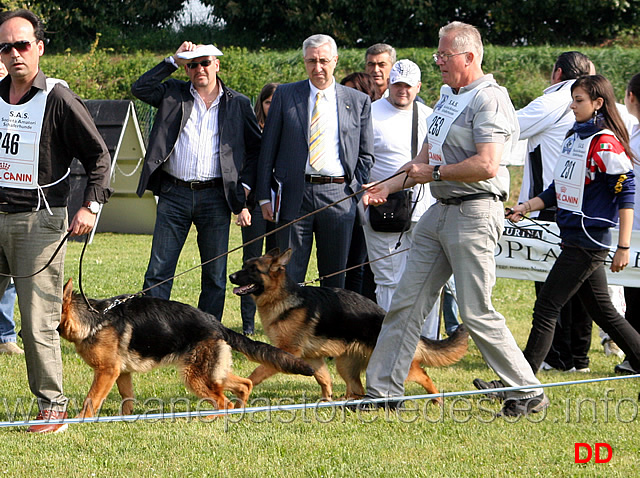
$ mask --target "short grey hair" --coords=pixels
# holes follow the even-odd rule
[[[454,21],[440,28],[439,33],[439,38],[441,39],[450,34],[454,34],[455,36],[452,43],[456,53],[461,53],[465,51],[471,51],[478,57],[480,65],[482,63],[483,55],[483,48],[482,39],[480,34],[476,27],[459,21]]]
[[[395,64],[396,60],[396,50],[391,46],[387,44],[383,43],[376,43],[368,48],[365,53],[365,63],[367,60],[368,56],[373,56],[381,54],[386,53],[390,56],[391,64]]]
[[[335,40],[331,36],[323,34],[316,34],[307,38],[303,43],[302,47],[303,57],[306,55],[306,50],[309,48],[317,48],[328,43],[330,45],[332,57],[337,56],[338,52],[337,46]]]

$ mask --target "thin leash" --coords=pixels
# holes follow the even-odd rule
[[[48,267],[49,267],[63,246],[70,236],[72,232],[68,232],[64,237],[59,244],[51,257],[45,265],[39,270],[33,273],[26,275],[16,275],[12,274],[0,273],[0,276],[16,278],[20,279],[29,278],[34,276],[44,271]]]
[[[266,233],[248,241],[217,256],[190,268],[162,281],[161,281],[134,294],[127,295],[115,301],[106,309],[102,313],[104,314],[113,308],[135,297],[144,295],[148,291],[165,283],[179,277],[203,266],[209,263],[226,256],[241,249],[246,246],[278,232],[292,225],[342,202],[352,198],[366,191],[371,188],[390,180],[402,174],[407,174],[403,169],[390,176],[382,180],[376,182],[367,187],[360,188],[360,190],[334,202],[324,206],[305,215],[291,221]]]
[[[574,247],[580,250],[588,256],[593,256],[584,247],[562,239],[560,235],[552,231],[548,226],[549,221],[538,221],[528,216],[522,216],[523,218],[528,220],[534,225],[539,227],[547,233],[560,239],[560,242],[554,242],[540,238],[536,239],[552,245],[563,247],[561,246],[564,244],[570,247]],[[529,226],[522,226],[510,220],[508,220],[515,228],[523,230],[529,229]],[[505,216],[514,213],[513,209],[509,208],[505,208]],[[595,262],[607,262],[607,259],[591,259]]]
[[[409,248],[406,248],[399,251],[396,251],[385,256],[356,265],[336,272],[319,277],[315,279],[299,283],[300,286],[306,286],[313,283],[322,281],[323,280],[334,276],[357,268],[366,265],[382,260],[395,255],[409,251]]]

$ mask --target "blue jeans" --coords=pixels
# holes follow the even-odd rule
[[[16,338],[15,323],[13,319],[14,311],[14,306],[16,298],[16,291],[14,283],[10,282],[5,291],[0,301],[0,343],[16,342]]]
[[[146,289],[174,276],[178,259],[192,224],[196,227],[200,259],[203,263],[228,251],[229,233],[231,211],[225,198],[223,188],[219,186],[196,191],[163,180],[157,206],[157,213],[150,258],[143,286]],[[227,256],[218,259],[201,266],[201,291],[197,307],[221,320],[224,308],[226,282]],[[166,299],[170,298],[173,281],[172,279],[148,291],[147,295]]]

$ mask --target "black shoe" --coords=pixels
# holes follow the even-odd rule
[[[537,396],[525,399],[517,399],[511,398],[505,400],[502,410],[495,415],[499,417],[502,416],[518,417],[540,412],[547,408],[550,404],[549,400],[543,392]]]
[[[384,410],[395,411],[402,408],[403,403],[404,405],[404,400],[394,399],[389,400],[382,402],[374,402],[369,398],[363,398],[361,402],[357,404],[348,404],[344,407],[351,411],[356,412],[360,411],[364,412],[368,412],[375,411],[383,409]]]
[[[635,374],[639,373],[635,370],[633,368],[628,360],[626,360],[621,363],[615,366],[614,368],[614,372],[620,374]]]
[[[482,380],[482,379],[477,378],[473,380],[473,384],[477,389],[482,390],[488,390],[498,388],[502,388],[506,386],[499,380],[495,380],[488,382]],[[498,392],[491,392],[486,394],[489,399],[503,401],[506,399],[506,391],[500,391]]]
[[[248,336],[253,336],[255,332],[254,331],[253,329],[249,330],[243,330],[243,335]]]

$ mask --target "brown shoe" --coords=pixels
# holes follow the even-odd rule
[[[16,355],[24,354],[24,351],[14,342],[7,342],[5,343],[1,343],[0,346],[0,354],[18,354]]]
[[[26,432],[37,433],[59,433],[65,431],[68,427],[68,423],[47,423],[42,425],[33,425],[28,428]],[[41,410],[35,420],[42,420],[47,422],[52,421],[63,420],[67,418],[67,412],[60,412],[52,410]]]

